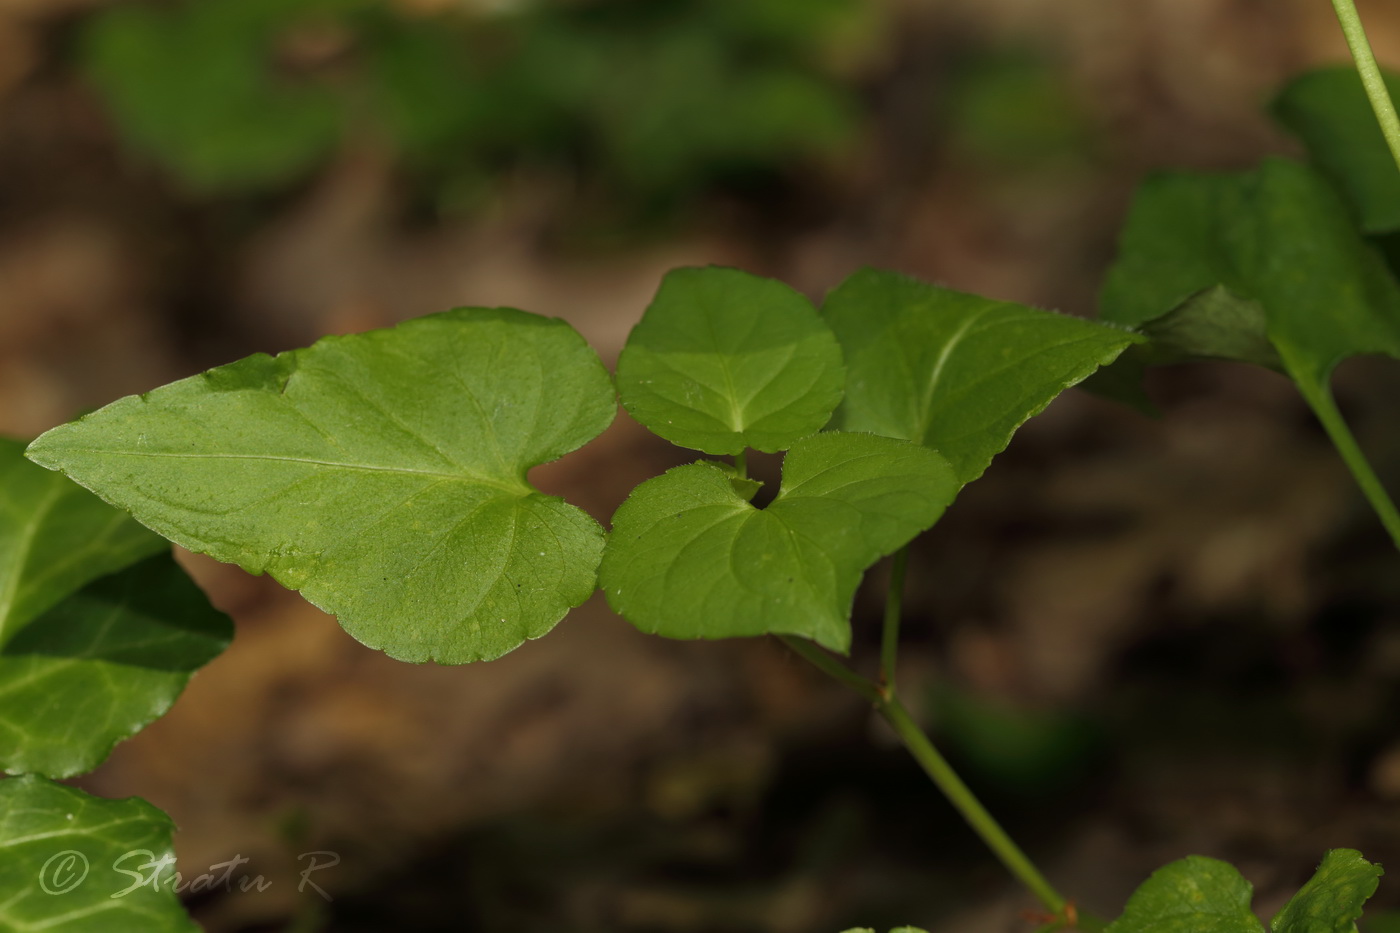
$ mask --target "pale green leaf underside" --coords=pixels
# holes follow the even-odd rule
[[[616,413],[610,379],[595,354],[567,323],[508,309],[459,309],[356,336],[327,338],[308,348],[271,357],[258,355],[108,406],[35,440],[28,455],[42,465],[61,470],[157,531],[189,549],[271,575],[335,616],[352,636],[401,660],[455,663],[494,658],[543,633],[592,592],[604,535],[595,522],[580,510],[533,490],[524,477],[528,468],[557,458],[600,434]]]
[[[107,505],[68,479],[33,465],[23,458],[24,443],[0,436],[0,647],[37,616],[88,582],[169,547],[167,543],[122,512]]]
[[[115,743],[134,734],[167,711],[194,672],[221,652],[233,635],[230,620],[210,606],[204,596],[167,553],[155,555],[127,569],[95,581],[37,618],[0,650],[0,770],[61,778],[89,771],[106,758]]]
[[[843,348],[847,369],[846,395],[833,423],[844,430],[863,431],[916,441],[939,451],[951,463],[961,485],[980,477],[993,457],[1005,448],[1016,429],[1068,387],[1081,381],[1140,338],[1123,329],[1015,304],[952,291],[887,271],[866,268],[848,278],[828,296],[822,310]]]
[[[808,300],[784,284],[732,269],[710,267],[675,269],[665,277],[652,304],[632,332],[618,360],[618,390],[623,407],[649,430],[678,445],[714,454],[736,454],[748,447],[773,453],[822,428],[840,399],[844,379],[840,347]]]
[[[10,933],[90,933],[199,933],[171,888],[173,868],[168,867],[158,876],[159,888],[149,882],[158,860],[173,855],[171,840],[173,825],[165,814],[142,799],[105,800],[33,775],[0,780],[0,928]],[[113,896],[131,887],[136,878],[121,871],[138,872],[147,883],[118,898]]]
[[[1137,407],[1149,413],[1156,413],[1141,384],[1148,367],[1200,360],[1219,360],[1247,362],[1282,372],[1283,364],[1267,334],[1267,319],[1263,308],[1258,302],[1235,295],[1223,286],[1217,285],[1195,294],[1165,314],[1142,323],[1141,332],[1148,341],[1130,347],[1112,363],[1098,371],[1085,382],[1084,388]]]
[[[831,432],[799,440],[785,456],[782,491],[761,511],[737,493],[725,469],[703,462],[677,467],[640,485],[617,511],[600,570],[600,583],[611,606],[641,630],[675,638],[715,638],[779,634],[802,635],[841,653],[849,649],[851,601],[864,569],[934,523],[958,488],[947,462],[928,448],[874,435]]]
[[[1270,922],[1271,933],[1356,933],[1355,921],[1362,915],[1365,902],[1376,890],[1383,872],[1380,866],[1367,861],[1356,850],[1338,849],[1327,852],[1314,875]]]
[[[1263,926],[1250,910],[1252,886],[1228,863],[1200,856],[1191,856],[1171,863],[1158,870],[1132,894],[1122,915],[1108,927],[1108,933],[1263,933]]]

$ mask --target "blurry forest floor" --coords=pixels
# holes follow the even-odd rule
[[[816,298],[863,264],[892,268],[968,291],[1089,315],[1133,186],[1153,167],[1237,168],[1297,146],[1271,125],[1261,106],[1290,75],[1346,54],[1326,0],[911,0],[883,5],[884,25],[850,69],[864,105],[860,136],[842,157],[788,171],[771,191],[703,190],[665,219],[632,229],[591,222],[575,181],[527,166],[502,173],[492,196],[472,213],[423,217],[383,150],[353,139],[307,181],[257,199],[195,198],[122,145],[97,97],[71,65],[72,34],[94,6],[86,0],[0,0],[0,432],[28,438],[85,410],[256,351],[274,352],[460,305],[510,305],[570,320],[610,363],[668,267],[715,262],[781,278]],[[239,626],[232,648],[195,677],[173,711],[78,784],[106,796],[141,795],[172,814],[186,874],[240,855],[275,884],[264,894],[203,894],[190,903],[210,931],[297,929],[834,933],[846,926],[909,923],[960,933],[1031,930],[1020,911],[1032,906],[859,703],[771,643],[675,643],[640,636],[594,598],[545,638],[490,664],[458,668],[402,665],[355,643],[331,620],[272,582],[188,555],[185,563]],[[1400,619],[1395,554],[1301,400],[1281,378],[1237,366],[1194,365],[1154,377],[1159,421],[1073,391],[1032,422],[917,548],[911,566],[901,682],[957,765],[1062,891],[1107,914],[1153,869],[1189,852],[1233,859],[1255,884],[1264,916],[1335,846],[1400,866]],[[1087,140],[1066,154],[989,157],[965,136],[950,89],[967,61],[1011,53],[1041,56],[1072,95]],[[535,472],[534,481],[606,519],[635,483],[683,458],[622,416],[599,443]],[[1396,367],[1362,360],[1342,368],[1336,388],[1342,407],[1391,488],[1400,489]],[[1400,7],[1373,2],[1363,7],[1381,60],[1400,66]],[[296,894],[297,853],[335,850],[341,865],[316,877],[335,901]],[[856,659],[867,666],[877,649],[878,585],[859,596]],[[1400,906],[1400,882],[1383,879],[1376,908]]]

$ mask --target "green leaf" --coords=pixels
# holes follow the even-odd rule
[[[1263,308],[1258,302],[1237,296],[1221,285],[1197,293],[1167,313],[1141,324],[1139,329],[1148,342],[1129,347],[1121,356],[1085,381],[1084,388],[1139,408],[1150,414],[1156,413],[1142,388],[1142,379],[1148,367],[1191,361],[1211,359],[1248,362],[1281,372],[1283,364],[1267,335],[1267,319]]]
[[[1108,926],[1108,933],[1263,933],[1263,927],[1250,909],[1252,886],[1228,863],[1200,856],[1190,856],[1160,868],[1132,894],[1122,915]]]
[[[848,372],[846,395],[833,423],[840,428],[917,441],[942,453],[952,465],[961,485],[980,477],[993,457],[1005,448],[1016,429],[1064,390],[1112,360],[1139,338],[1123,329],[946,289],[886,271],[865,268],[851,276],[828,296],[822,310],[844,349]]]
[[[600,570],[600,583],[611,606],[641,630],[675,638],[723,638],[777,633],[802,635],[836,651],[847,652],[851,638],[849,615],[854,592],[865,569],[883,555],[892,552],[935,522],[958,488],[948,464],[934,452],[913,444],[877,436],[832,432],[813,436],[795,443],[784,459],[782,489],[767,509],[756,509],[735,488],[727,471],[704,461],[678,467],[639,485],[617,511]]]
[[[205,0],[157,7],[127,5],[107,7],[86,24],[80,49],[84,67],[110,108],[131,146],[158,158],[188,185],[199,191],[245,190],[290,182],[330,155],[339,139],[343,121],[341,105],[329,87],[292,80],[272,67],[277,33],[335,4],[313,0]]]
[[[828,327],[804,297],[782,283],[730,268],[681,268],[668,273],[651,305],[631,333],[618,361],[618,389],[623,407],[645,427],[675,444],[714,454],[738,454],[748,446],[768,453],[786,449],[795,441],[823,428],[840,399],[844,377],[840,348]]]
[[[1400,229],[1400,176],[1355,67],[1341,66],[1313,71],[1299,77],[1286,86],[1271,107],[1276,118],[1304,142],[1314,163],[1342,191],[1365,231],[1375,233]],[[1400,75],[1384,73],[1384,81],[1392,98],[1400,98]]]
[[[1358,851],[1348,849],[1335,849],[1327,852],[1314,875],[1289,901],[1272,920],[1270,926],[1272,933],[1357,933],[1356,921],[1361,917],[1365,901],[1376,891],[1382,871],[1381,867],[1365,860]]]
[[[1379,255],[1357,233],[1339,196],[1311,169],[1289,161],[1273,158],[1253,172],[1229,175],[1161,175],[1148,180],[1139,191],[1121,239],[1119,258],[1108,277],[1101,301],[1105,319],[1134,326],[1159,318],[1203,292],[1221,285],[1238,300],[1253,302],[1263,309],[1268,338],[1291,376],[1310,397],[1324,392],[1332,369],[1345,357],[1374,351],[1400,357],[1400,292]],[[1238,332],[1257,330],[1257,323],[1244,316],[1228,326]],[[1256,334],[1236,333],[1247,346],[1257,346]],[[1224,346],[1224,336],[1216,334],[1216,346]]]
[[[0,928],[13,933],[86,933],[95,929],[108,933],[197,933],[199,928],[187,917],[171,885],[174,861],[171,837],[174,827],[165,814],[142,799],[106,800],[32,775],[0,780]]]
[[[169,543],[65,478],[24,460],[20,442],[0,438],[0,606],[0,730],[0,770],[64,777],[90,770],[103,760],[116,742],[135,733],[168,710],[194,670],[219,653],[231,637],[231,623],[212,608],[169,555]]]
[[[110,405],[39,438],[28,450],[32,460],[66,473],[167,537],[192,550],[272,576],[339,618],[350,635],[401,660],[453,663],[494,658],[545,632],[593,591],[603,532],[585,513],[528,485],[525,471],[574,449],[601,433],[616,413],[610,380],[596,355],[567,323],[507,309],[460,309],[356,336],[326,338],[310,348],[270,357],[260,354]]]
[[[211,607],[200,591],[168,553],[153,556],[127,570],[99,579],[37,618],[0,650],[0,769],[13,773],[37,772],[57,779],[89,771],[107,757],[115,743],[134,734],[167,712],[195,670],[216,657],[233,637],[231,620]]]
[[[23,459],[24,443],[0,436],[0,648],[32,620],[87,583],[168,548],[167,542],[63,477],[39,468]]]

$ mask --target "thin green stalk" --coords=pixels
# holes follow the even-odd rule
[[[789,648],[822,671],[852,689],[864,698],[875,704],[882,702],[882,696],[875,683],[849,669],[838,660],[807,639],[791,636],[779,635],[778,638]]]
[[[747,448],[746,448],[734,456],[734,464],[736,472],[739,478],[743,479],[747,479]]]
[[[896,689],[896,672],[900,623],[902,611],[902,599],[908,556],[908,544],[895,552],[891,566],[883,623],[881,661],[879,684],[884,695],[893,697]]]
[[[1370,102],[1396,164],[1400,169],[1400,121],[1372,51],[1353,0],[1333,0],[1333,6]]]
[[[1064,910],[1066,902],[1005,832],[936,749],[926,735],[917,725],[896,697],[876,703],[877,711],[893,728],[905,746],[926,773],[1010,872],[1053,913],[1059,914]]]
[[[1010,872],[1052,913],[1064,915],[1067,903],[1001,827],[937,750],[890,689],[883,687],[851,670],[837,659],[806,639],[788,636],[778,636],[788,647],[828,675],[846,685],[871,702],[876,710],[892,727],[901,741],[929,777]],[[1088,933],[1101,933],[1105,928],[1103,921],[1079,913],[1075,927]]]
[[[1360,448],[1337,407],[1330,391],[1325,385],[1313,386],[1300,381],[1299,388],[1323,426],[1334,446],[1350,470],[1361,489],[1397,547],[1400,548],[1400,514]]]

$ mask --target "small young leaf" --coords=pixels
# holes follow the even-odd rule
[[[1237,300],[1257,303],[1267,320],[1267,335],[1288,373],[1310,398],[1327,392],[1327,380],[1336,364],[1350,355],[1375,352],[1400,357],[1400,291],[1378,254],[1357,233],[1340,199],[1312,169],[1286,160],[1272,159],[1253,172],[1231,175],[1160,175],[1141,187],[1121,239],[1120,257],[1108,276],[1101,301],[1105,319],[1134,326],[1159,318],[1206,290],[1222,285]],[[1257,322],[1242,318],[1231,323],[1244,346],[1257,347]],[[1216,346],[1225,347],[1224,335],[1215,335]]]
[[[608,426],[616,410],[610,380],[598,357],[566,323],[507,309],[459,309],[357,336],[327,338],[308,348],[271,357],[258,355],[108,406],[46,434],[29,447],[31,459],[67,474],[184,547],[272,576],[338,617],[350,635],[401,660],[455,663],[494,658],[545,632],[593,591],[603,532],[586,513],[531,488],[524,473],[587,442]]]
[[[980,477],[993,457],[1007,446],[1014,431],[1061,392],[1112,360],[1140,337],[1120,328],[949,290],[887,271],[864,269],[851,276],[828,296],[822,310],[844,350],[848,373],[846,395],[833,424],[838,427],[916,441],[941,452],[952,464],[961,485]]]
[[[199,933],[173,890],[174,855],[170,840],[174,828],[167,815],[141,799],[105,800],[33,775],[0,780],[0,928],[10,933],[89,933]]]
[[[1158,870],[1132,894],[1122,915],[1108,926],[1108,933],[1263,933],[1262,925],[1250,910],[1252,886],[1228,863],[1200,856],[1190,856],[1169,864]]]
[[[23,459],[24,443],[0,436],[0,647],[32,620],[87,583],[168,548],[167,542],[63,477],[41,469]]]
[[[155,555],[130,568],[98,580],[35,619],[0,650],[0,770],[61,778],[89,771],[106,758],[115,743],[134,734],[168,710],[195,670],[219,655],[233,635],[231,621],[213,608],[168,553]]]
[[[1273,918],[1270,925],[1271,933],[1356,933],[1356,921],[1362,914],[1365,901],[1376,891],[1382,871],[1381,867],[1365,860],[1358,851],[1347,849],[1336,849],[1327,852],[1314,875]]]
[[[725,469],[703,462],[677,467],[638,486],[617,512],[598,576],[610,605],[641,630],[675,638],[722,638],[776,633],[802,635],[842,653],[850,647],[850,605],[863,571],[882,555],[892,552],[935,522],[958,488],[948,463],[930,449],[878,436],[832,432],[807,438],[794,444],[784,460],[782,490],[765,510],[755,508],[735,490]]]
[[[711,267],[675,269],[665,277],[655,298],[630,335],[617,364],[618,391],[624,409],[647,428],[675,444],[713,454],[738,454],[748,446],[767,453],[786,449],[795,441],[823,428],[841,397],[844,375],[840,348],[829,329],[806,298],[782,283],[731,269]]]
[[[1303,141],[1316,165],[1340,188],[1365,231],[1375,233],[1400,229],[1400,177],[1356,69],[1350,65],[1315,70],[1299,77],[1286,86],[1271,107],[1276,118]],[[1383,78],[1392,98],[1400,98],[1400,75],[1386,73]]]

